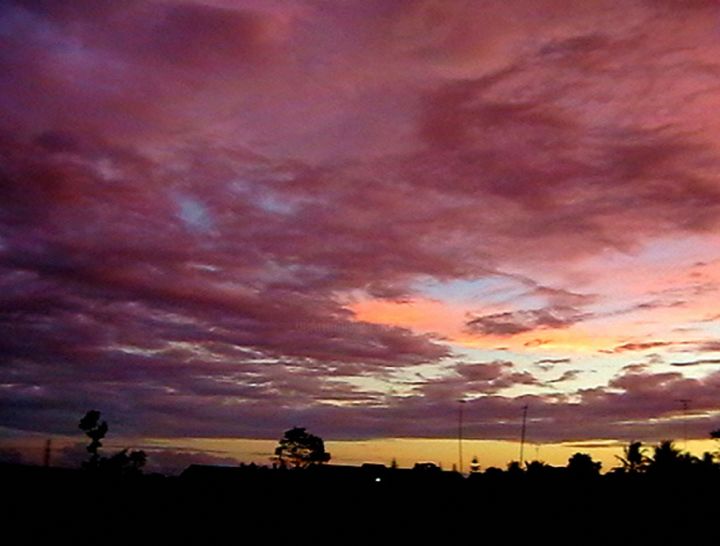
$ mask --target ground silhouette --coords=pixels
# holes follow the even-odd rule
[[[212,544],[247,540],[258,534],[278,541],[298,540],[299,533],[310,533],[316,543],[335,543],[339,540],[425,541],[431,533],[443,533],[443,541],[497,539],[511,544],[526,540],[550,540],[555,543],[611,541],[622,535],[624,541],[663,541],[700,539],[715,526],[717,493],[720,489],[720,466],[711,453],[699,458],[682,452],[669,440],[648,448],[637,442],[629,442],[617,467],[601,475],[599,463],[583,452],[574,454],[565,466],[553,466],[540,461],[510,462],[506,469],[493,468],[479,469],[465,476],[421,463],[416,469],[372,464],[357,467],[326,464],[260,466],[254,465],[218,466],[192,465],[179,477],[152,474],[89,472],[85,469],[44,468],[19,465],[0,465],[0,482],[4,485],[0,508],[7,517],[6,535],[17,531],[24,539],[15,543],[37,544],[53,537],[98,536],[108,544],[144,541]],[[99,418],[88,420],[93,431],[102,424]]]

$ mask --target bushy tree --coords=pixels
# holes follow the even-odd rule
[[[716,429],[716,430],[711,431],[710,436],[712,438],[719,441],[720,443],[720,429]],[[720,451],[711,454],[712,457],[716,457],[720,458]]]
[[[305,468],[309,466],[328,462],[331,457],[330,453],[325,451],[323,439],[307,432],[305,428],[299,427],[295,427],[286,431],[280,440],[275,452],[276,459],[281,467],[290,466],[297,468]]]
[[[676,447],[672,440],[663,440],[654,449],[654,453],[649,462],[648,471],[654,474],[667,476],[676,475],[678,476],[687,471],[691,470],[698,460],[688,453],[682,453],[680,449]]]
[[[137,475],[141,473],[143,468],[147,461],[147,457],[145,451],[131,451],[124,449],[109,457],[101,459],[100,464],[100,468],[108,473],[124,475]]]
[[[79,427],[91,440],[86,449],[90,454],[90,459],[83,463],[83,468],[101,471],[116,474],[139,474],[147,459],[145,451],[131,451],[125,449],[109,457],[100,456],[101,441],[106,435],[109,428],[105,420],[100,421],[101,411],[91,410],[80,420]]]
[[[681,460],[681,451],[677,448],[672,440],[663,440],[659,445],[654,448],[654,454],[651,461],[652,467],[659,470],[670,469],[677,467]]]
[[[507,463],[506,471],[509,476],[522,476],[524,472],[521,463],[518,461],[511,461]]]
[[[551,467],[542,461],[534,460],[526,463],[526,469],[527,475],[536,478],[547,476],[549,471],[551,471]]]
[[[567,467],[568,472],[577,477],[584,478],[598,476],[601,468],[601,463],[594,461],[590,455],[585,453],[580,453],[576,453],[569,459]]]

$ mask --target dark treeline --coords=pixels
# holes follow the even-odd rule
[[[145,453],[125,450],[107,457],[101,453],[102,441],[109,429],[96,411],[88,412],[79,425],[90,441],[87,447],[88,459],[75,469],[27,466],[16,464],[0,464],[1,506],[4,537],[13,537],[12,544],[36,544],[68,538],[74,543],[131,544],[220,544],[267,541],[273,544],[288,541],[341,544],[347,542],[425,541],[439,534],[443,542],[493,539],[507,545],[527,540],[551,540],[555,543],[641,543],[704,538],[715,531],[720,490],[720,465],[712,453],[699,458],[680,451],[670,440],[649,448],[636,441],[626,445],[616,467],[602,474],[600,464],[584,453],[575,453],[564,467],[554,467],[539,461],[481,470],[475,461],[468,477],[424,462],[411,469],[372,464],[355,467],[327,464],[331,458],[321,439],[298,427],[288,430],[280,441],[271,466],[244,465],[232,466],[191,465],[179,477],[144,473]]]
[[[521,539],[574,537],[581,543],[588,542],[576,533],[595,539],[615,537],[659,538],[699,536],[712,531],[717,515],[717,498],[720,491],[720,466],[709,457],[697,458],[681,452],[669,441],[648,450],[639,444],[629,444],[616,469],[601,475],[599,465],[586,454],[575,454],[565,467],[554,467],[536,461],[523,465],[512,463],[505,469],[490,468],[465,476],[425,464],[411,470],[374,465],[358,467],[318,464],[300,468],[243,465],[228,467],[193,465],[178,477],[83,468],[74,470],[13,465],[0,465],[0,479],[3,485],[2,512],[6,517],[6,530],[14,528],[27,544],[37,544],[48,538],[67,536],[89,542],[127,544],[141,538],[159,543],[223,543],[248,541],[248,533],[265,533],[272,542],[309,537],[312,542],[337,543],[337,533],[364,538],[422,539],[430,530],[457,536],[457,540],[494,534],[509,544]]]

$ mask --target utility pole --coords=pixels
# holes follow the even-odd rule
[[[44,456],[43,461],[45,469],[46,468],[50,467],[51,461],[52,441],[51,439],[47,439],[45,445],[44,452]]]
[[[465,400],[461,399],[459,400],[458,421],[458,444],[459,464],[459,468],[460,474],[463,474],[463,452],[462,448],[463,434],[463,405],[465,404]]]
[[[683,413],[683,426],[684,448],[687,453],[688,432],[687,431],[687,415],[689,404],[692,401],[688,399],[678,399],[677,401],[682,405]]]
[[[523,406],[523,416],[521,432],[520,458],[520,464],[522,468],[524,461],[524,447],[526,432],[526,421],[528,408],[527,404]]]

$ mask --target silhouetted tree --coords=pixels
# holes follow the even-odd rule
[[[129,451],[125,449],[107,458],[102,458],[100,462],[100,468],[109,473],[125,475],[136,475],[141,473],[143,468],[147,461],[147,457],[144,451]]]
[[[510,461],[507,465],[507,469],[506,471],[509,476],[523,476],[523,469],[519,461]]]
[[[86,449],[90,454],[90,459],[82,466],[96,468],[99,462],[99,450],[102,446],[102,440],[108,432],[108,424],[104,421],[100,421],[101,412],[95,410],[89,410],[80,421],[79,426],[91,440]]]
[[[89,410],[81,420],[78,427],[92,440],[86,449],[90,454],[90,459],[82,464],[84,468],[119,474],[139,474],[148,459],[145,451],[129,451],[125,449],[109,457],[101,457],[99,451],[102,446],[101,440],[106,436],[109,428],[106,421],[100,421],[101,412],[94,410]]]
[[[295,427],[286,431],[280,440],[275,452],[275,456],[281,467],[290,465],[296,468],[305,468],[312,465],[325,463],[329,461],[331,457],[330,453],[326,452],[324,448],[324,443],[321,438],[307,432],[305,428],[299,427]]]
[[[646,469],[649,460],[645,453],[645,451],[642,447],[642,443],[638,441],[629,443],[626,447],[623,448],[623,456],[615,456],[620,462],[624,471],[635,474]]]
[[[719,441],[720,441],[720,429],[717,429],[710,432],[710,437]],[[716,452],[713,456],[720,457],[720,452]]]
[[[577,452],[568,461],[567,469],[570,474],[576,477],[583,478],[588,478],[598,476],[601,468],[601,463],[594,461],[589,454],[581,453]]]
[[[700,460],[700,464],[701,464],[706,468],[712,468],[714,464],[714,461],[715,457],[713,453],[709,452],[705,451],[707,452],[704,452],[702,457]]]
[[[536,478],[543,477],[547,475],[551,467],[542,461],[535,460],[527,463],[526,468],[527,475]]]
[[[683,457],[680,450],[677,448],[672,440],[664,440],[654,448],[654,453],[649,463],[648,470],[654,473],[661,473],[665,474],[678,472],[682,464],[690,461]]]

